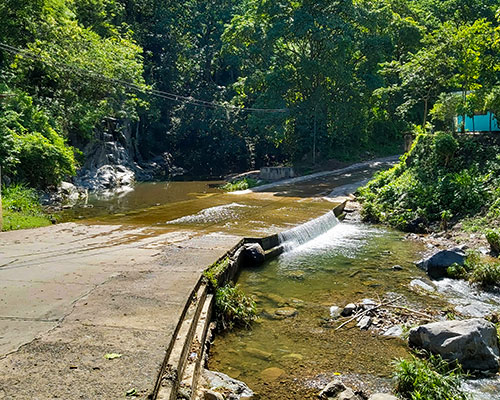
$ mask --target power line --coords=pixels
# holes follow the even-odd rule
[[[245,112],[280,113],[288,112],[287,108],[273,109],[246,107],[242,107],[226,104],[201,100],[189,97],[167,92],[141,86],[134,83],[115,78],[111,78],[99,73],[57,61],[47,60],[40,55],[28,50],[19,48],[0,42],[0,49],[15,54],[20,54],[32,60],[41,62],[52,67],[63,69],[70,72],[83,74],[106,82],[118,84],[133,90],[146,94],[173,101],[186,103],[197,106],[215,109],[216,108],[222,108],[228,110]]]

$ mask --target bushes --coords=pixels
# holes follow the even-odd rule
[[[452,369],[447,362],[443,360],[440,356],[430,355],[428,359],[421,359],[414,357],[410,360],[398,360],[395,365],[396,391],[403,399],[414,400],[467,400],[468,396],[460,390],[463,373],[460,367]]]
[[[4,187],[2,191],[3,221],[3,229],[4,231],[37,227],[50,225],[51,221],[43,212],[39,202],[38,196],[34,190],[21,185],[17,185],[9,187]]]
[[[16,93],[0,110],[0,161],[4,174],[9,176],[18,182],[25,183],[33,187],[43,187],[60,183],[65,175],[75,175],[76,165],[73,149],[66,145],[65,141],[53,128],[49,122],[49,118],[41,111],[34,106],[31,98],[23,93]]]
[[[500,253],[500,234],[498,230],[497,230],[490,229],[486,231],[486,238],[490,246],[492,252],[497,254]]]
[[[224,191],[231,192],[233,191],[244,190],[254,187],[258,185],[258,181],[254,179],[250,178],[246,178],[233,182],[229,182],[222,186],[221,187]]]
[[[485,288],[500,285],[500,263],[488,262],[482,261],[479,253],[473,251],[468,253],[466,261],[463,266],[456,264],[451,265],[447,270],[447,275],[452,278],[459,279],[465,279],[472,283],[477,284]]]
[[[256,303],[249,297],[245,295],[238,285],[235,286],[229,285],[217,289],[215,296],[215,309],[216,319],[218,323],[219,330],[230,330],[237,327],[249,327],[252,321],[254,321],[256,317]]]
[[[411,231],[433,223],[441,223],[445,228],[451,220],[476,215],[495,198],[497,183],[500,178],[500,160],[495,153],[500,150],[497,146],[489,144],[481,145],[478,138],[466,136],[456,138],[449,134],[439,132],[435,134],[420,134],[415,141],[409,153],[402,157],[401,162],[390,170],[376,175],[372,181],[358,191],[359,198],[363,205],[362,217],[366,220],[386,223],[405,231]]]

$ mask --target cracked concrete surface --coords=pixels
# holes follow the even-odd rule
[[[0,233],[0,399],[122,399],[128,390],[135,389],[139,398],[147,398],[153,388],[161,364],[183,309],[203,270],[241,240],[236,236],[214,233],[166,232],[116,226],[82,225],[69,223],[46,228],[23,231]],[[106,353],[119,353],[121,357],[111,360],[103,358]]]

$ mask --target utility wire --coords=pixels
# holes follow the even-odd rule
[[[34,61],[39,61],[54,68],[58,68],[75,73],[90,76],[97,79],[111,83],[119,84],[130,89],[161,98],[177,102],[187,103],[192,105],[215,109],[216,108],[222,108],[228,110],[244,112],[283,113],[288,111],[286,108],[274,109],[246,107],[242,107],[226,104],[201,100],[176,94],[145,87],[130,82],[115,78],[111,78],[99,73],[57,61],[48,60],[40,55],[28,50],[19,48],[0,42],[0,49],[17,55],[18,54]]]

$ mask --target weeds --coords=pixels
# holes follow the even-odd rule
[[[215,312],[217,323],[219,330],[231,330],[237,327],[250,327],[251,323],[256,319],[256,304],[253,299],[245,294],[238,285],[234,286],[230,284],[217,289],[215,296]]]
[[[23,185],[14,185],[2,188],[3,228],[4,231],[37,227],[46,226],[51,224],[49,217],[44,213],[40,204],[38,196],[35,190],[28,188]]]
[[[466,400],[470,398],[461,390],[461,380],[464,375],[461,367],[451,368],[448,362],[444,360],[438,355],[431,355],[426,359],[422,359],[414,357],[410,360],[399,359],[395,363],[396,392],[404,399],[413,400]]]

